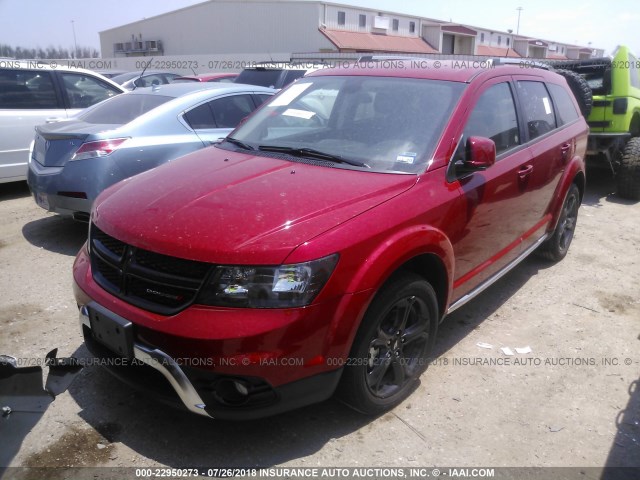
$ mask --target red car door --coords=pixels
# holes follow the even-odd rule
[[[528,210],[532,220],[530,227],[523,237],[522,248],[526,249],[534,245],[544,233],[551,218],[550,206],[566,163],[575,150],[575,140],[570,129],[558,129],[558,121],[552,98],[546,85],[538,77],[518,77],[515,83],[525,128],[523,132],[532,155],[531,169],[520,179],[526,192]]]
[[[533,167],[533,159],[531,151],[523,145],[520,122],[518,117],[513,84],[509,76],[493,78],[481,85],[472,98],[470,112],[462,129],[462,137],[452,161],[457,162],[465,159],[467,139],[473,136],[490,138],[496,145],[497,163],[483,171],[477,171],[470,174],[456,174],[462,196],[463,208],[466,212],[466,218],[462,219],[458,234],[452,240],[456,260],[453,298],[459,298],[480,284],[521,254],[521,239],[536,222],[537,216],[529,208],[530,200],[527,194],[527,178]]]

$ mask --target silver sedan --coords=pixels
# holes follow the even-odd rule
[[[88,109],[68,121],[38,126],[30,155],[28,183],[37,204],[46,210],[86,221],[94,200],[100,192],[112,184],[191,152],[213,144],[233,130],[241,120],[251,113],[265,100],[275,93],[273,89],[241,84],[199,83],[184,83],[142,88],[106,100]]]

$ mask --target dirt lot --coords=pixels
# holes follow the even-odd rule
[[[67,392],[59,396],[26,438],[10,466],[87,466],[258,467],[281,466],[333,467],[400,466],[578,466],[583,467],[640,466],[640,205],[618,199],[608,172],[591,170],[587,195],[580,211],[577,232],[567,259],[555,266],[531,257],[478,298],[452,314],[441,327],[438,345],[439,360],[422,376],[422,384],[404,404],[379,418],[366,418],[333,401],[262,421],[241,423],[211,421],[160,405],[124,386],[98,367],[86,367]],[[87,226],[46,214],[33,203],[25,183],[0,185],[0,352],[22,358],[41,358],[56,346],[61,356],[84,354],[71,287],[71,268],[75,253],[83,244]],[[499,348],[531,347],[532,352],[508,357]],[[479,341],[493,345],[491,349],[478,347]]]

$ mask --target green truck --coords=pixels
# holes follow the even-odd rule
[[[590,128],[588,156],[607,161],[616,179],[618,193],[621,197],[634,200],[640,200],[640,60],[631,53],[628,47],[620,46],[615,52],[613,58],[595,58],[586,60],[553,62],[553,68],[569,71],[565,75],[587,119]]]

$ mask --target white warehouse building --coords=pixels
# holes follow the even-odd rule
[[[511,31],[505,32],[447,22],[423,17],[320,1],[282,0],[209,0],[202,3],[100,32],[102,57],[176,56],[210,54],[225,54],[262,55],[287,53],[292,58],[324,58],[345,53],[390,53],[446,55],[455,54],[470,56],[499,56],[564,59],[588,58],[603,55],[604,51],[590,48],[515,35]]]

